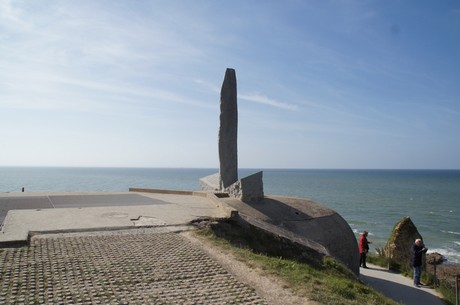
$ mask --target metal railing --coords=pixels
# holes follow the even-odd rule
[[[455,286],[456,292],[456,305],[460,305],[460,297],[459,293],[460,294],[459,290],[460,282],[460,275],[457,274],[456,277]]]

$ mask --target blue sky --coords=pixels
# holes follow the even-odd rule
[[[227,67],[235,68],[238,84],[239,130],[238,139],[239,166],[243,168],[460,168],[460,3],[456,1],[131,1],[20,1],[0,0],[0,166],[201,167],[218,167],[219,90]]]

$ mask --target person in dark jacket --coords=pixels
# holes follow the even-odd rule
[[[410,255],[411,263],[414,269],[414,276],[413,280],[414,282],[414,286],[419,287],[420,287],[421,283],[420,282],[420,278],[422,271],[422,256],[426,253],[428,249],[426,248],[425,247],[421,239],[416,239],[411,249]]]
[[[364,230],[360,237],[359,242],[360,262],[360,267],[367,268],[368,268],[366,264],[366,255],[369,250],[369,243],[372,243],[367,240],[368,232]]]

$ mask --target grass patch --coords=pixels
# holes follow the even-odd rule
[[[277,257],[255,252],[250,244],[243,242],[247,238],[243,236],[240,243],[235,243],[234,238],[231,242],[215,234],[213,230],[208,226],[197,231],[200,236],[204,236],[216,246],[233,253],[239,260],[244,262],[251,267],[260,269],[267,274],[276,276],[280,278],[286,283],[285,288],[290,290],[295,294],[323,304],[340,304],[344,305],[359,304],[380,304],[387,305],[399,304],[379,293],[357,280],[355,275],[348,269],[333,259],[325,257],[320,264],[311,264],[281,257]]]
[[[456,295],[454,291],[450,288],[443,284],[441,284],[437,289],[443,296],[445,300],[444,300],[446,304],[451,305],[456,304]]]
[[[384,268],[388,268],[388,265],[389,259],[386,257],[381,256],[372,254],[373,253],[368,253],[366,257],[366,261],[373,264]]]
[[[371,253],[367,253],[366,261],[375,265],[385,268],[389,268],[389,270],[400,272],[404,272],[400,263],[394,260],[384,256],[380,253],[377,255]]]

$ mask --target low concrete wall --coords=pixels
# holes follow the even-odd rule
[[[172,190],[158,189],[136,188],[129,188],[129,192],[151,193],[162,194],[177,195],[192,196],[205,197],[215,204],[217,208],[223,210],[228,216],[230,218],[236,217],[238,215],[238,211],[234,208],[230,207],[219,199],[218,195],[222,193],[205,192],[201,191],[192,191]]]
[[[183,195],[187,195],[203,197],[207,197],[207,193],[205,192],[190,191],[176,190],[157,189],[143,188],[129,188],[129,192],[134,192],[155,193],[162,194]]]

